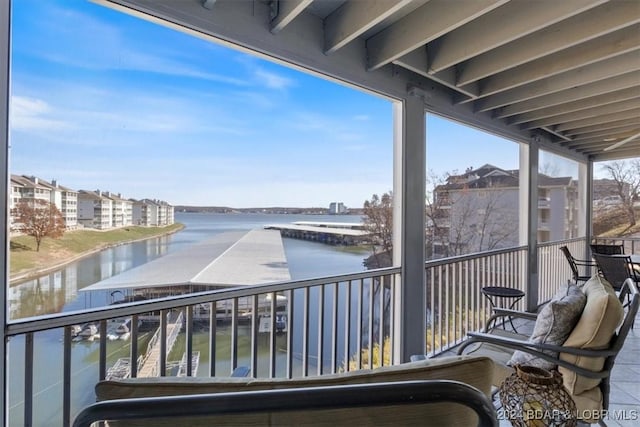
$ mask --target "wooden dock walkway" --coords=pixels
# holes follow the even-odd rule
[[[146,355],[138,372],[138,377],[154,377],[159,376],[160,359],[161,355],[160,348],[160,337],[161,327],[156,332],[149,343],[148,349]],[[168,320],[167,324],[166,343],[166,355],[169,354],[183,325],[183,313],[179,311],[179,314],[173,319]],[[170,318],[172,313],[167,313]]]

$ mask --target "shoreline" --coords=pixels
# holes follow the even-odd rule
[[[173,234],[183,230],[185,227],[182,223],[179,228],[165,232],[152,236],[101,245],[90,250],[84,251],[69,258],[47,267],[30,269],[22,272],[14,276],[9,276],[9,287],[15,286],[27,281],[61,268],[74,262],[107,249],[123,245],[165,236]]]

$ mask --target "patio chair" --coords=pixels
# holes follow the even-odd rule
[[[593,255],[601,274],[616,290],[620,290],[626,279],[632,279],[636,284],[640,284],[640,276],[633,267],[633,264],[630,256],[622,255],[609,255],[594,253]]]
[[[590,247],[592,254],[618,255],[624,254],[624,245],[600,244],[590,244]]]
[[[599,423],[605,425],[598,415],[609,409],[610,377],[612,368],[630,330],[640,305],[640,296],[634,280],[627,279],[623,284],[620,292],[617,296],[610,285],[599,275],[595,275],[579,289],[586,295],[586,303],[579,318],[562,344],[552,344],[547,341],[537,341],[532,339],[539,324],[546,324],[538,314],[496,309],[487,323],[487,327],[483,333],[468,333],[468,339],[459,346],[458,354],[469,354],[491,357],[495,364],[493,384],[497,388],[514,370],[509,366],[516,351],[538,358],[528,364],[538,366],[538,362],[551,363],[563,376],[563,383],[575,402],[578,413],[593,418],[581,420],[587,423]],[[494,327],[505,317],[519,318],[521,322],[535,320],[534,333],[531,338],[513,335],[505,336],[504,330]],[[551,323],[549,330],[561,329],[566,322],[558,318],[560,325]],[[630,300],[625,309],[622,304],[625,298]]]
[[[568,262],[572,272],[574,283],[578,284],[580,282],[584,283],[592,277],[589,275],[581,275],[578,267],[586,267],[590,269],[593,267],[597,267],[595,263],[590,261],[577,259],[573,257],[570,251],[567,246],[563,246],[559,248],[562,251]]]

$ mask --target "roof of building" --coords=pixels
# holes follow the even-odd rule
[[[84,288],[81,291],[132,288],[145,288],[192,284],[218,286],[228,286],[251,285],[290,280],[290,275],[282,241],[279,231],[256,229],[249,231],[237,231],[221,233],[208,240],[191,246],[181,251],[172,253]]]

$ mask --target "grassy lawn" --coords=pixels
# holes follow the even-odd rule
[[[47,238],[43,239],[39,252],[35,251],[36,246],[34,238],[29,236],[19,236],[11,238],[10,245],[10,273],[11,277],[44,269],[63,263],[85,253],[122,243],[149,238],[174,232],[184,228],[182,224],[178,223],[163,227],[145,227],[131,226],[119,229],[106,231],[82,230],[68,231],[60,239],[53,239]]]

